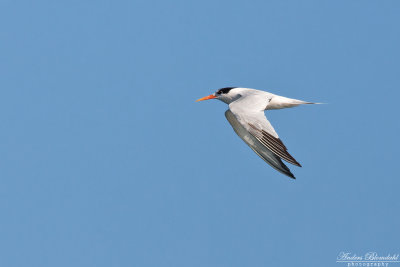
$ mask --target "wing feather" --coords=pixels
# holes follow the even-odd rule
[[[286,161],[294,165],[301,167],[300,163],[297,162],[287,151],[286,147],[279,138],[274,137],[268,133],[262,130],[258,129],[254,126],[254,125],[250,124],[248,125],[256,132],[260,133],[255,136],[258,140],[275,154]]]

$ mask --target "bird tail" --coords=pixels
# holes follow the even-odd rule
[[[284,97],[276,95],[272,97],[272,98],[268,105],[267,104],[266,110],[277,109],[289,108],[304,104],[324,104],[322,103],[309,102],[295,99],[293,99]]]

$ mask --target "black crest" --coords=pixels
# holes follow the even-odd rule
[[[218,90],[217,90],[216,94],[224,94],[228,93],[231,89],[238,88],[236,87],[224,87],[226,88],[222,88]]]

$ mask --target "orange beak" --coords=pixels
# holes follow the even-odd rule
[[[197,100],[196,101],[196,102],[206,100],[213,99],[217,97],[213,95],[209,95],[209,96],[204,97]]]

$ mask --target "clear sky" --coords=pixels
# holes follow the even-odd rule
[[[341,251],[362,254],[372,250],[382,254],[399,253],[400,227],[400,177],[398,173],[400,73],[400,1],[341,0],[337,1],[210,1],[22,1],[2,0],[0,4],[0,90],[0,266],[14,267],[21,266],[62,267],[159,266],[346,266],[335,261]],[[289,166],[297,178],[293,180],[279,173],[266,164],[237,137],[223,115],[228,106],[219,101],[193,102],[225,86],[257,88],[288,97],[328,104],[273,111],[266,114],[291,153],[304,167]]]

